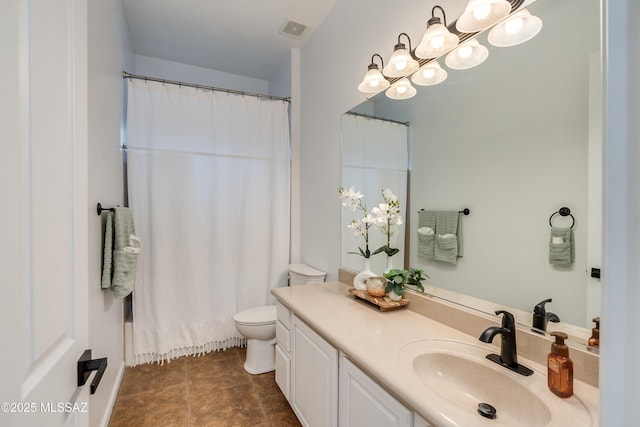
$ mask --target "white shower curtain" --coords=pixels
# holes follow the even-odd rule
[[[240,310],[273,302],[269,290],[286,284],[289,249],[290,154],[287,104],[283,102],[140,80],[130,79],[128,85],[127,127],[129,201],[141,245],[135,289],[133,295],[134,321],[133,349],[136,363],[168,360],[186,354],[196,354],[243,344],[244,340],[235,327],[232,316]]]

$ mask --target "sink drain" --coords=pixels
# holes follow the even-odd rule
[[[495,407],[487,403],[479,403],[478,406],[478,413],[482,416],[486,418],[493,419],[495,419],[497,411]]]

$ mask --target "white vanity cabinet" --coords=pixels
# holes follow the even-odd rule
[[[291,315],[289,309],[277,300],[276,305],[277,320],[276,325],[275,365],[275,381],[281,390],[287,401],[291,401],[291,335],[290,331],[291,323]]]
[[[416,413],[414,413],[414,416],[413,427],[434,427],[430,424],[419,415]]]
[[[426,421],[406,407],[379,385],[342,353],[313,330],[281,303],[277,301],[276,344],[276,381],[303,426],[312,427],[431,427]]]
[[[337,426],[338,404],[338,351],[294,314],[291,319],[292,356],[291,383],[291,405],[302,425],[306,427],[332,427]]]
[[[407,408],[375,382],[366,374],[348,359],[345,355],[341,353],[339,369],[339,394],[340,398],[339,409],[339,427],[413,427],[413,412]]]

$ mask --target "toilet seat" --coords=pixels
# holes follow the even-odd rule
[[[275,304],[270,306],[262,306],[251,308],[238,312],[233,318],[236,323],[242,325],[262,325],[275,324],[277,315],[276,314],[276,308]]]

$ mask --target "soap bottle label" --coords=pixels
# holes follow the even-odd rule
[[[552,392],[560,397],[570,397],[573,393],[573,377],[572,370],[562,366],[561,362],[551,358],[548,362],[548,386]]]

